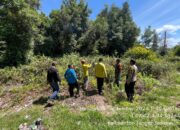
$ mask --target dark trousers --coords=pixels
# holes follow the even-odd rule
[[[100,94],[102,94],[102,91],[104,82],[104,78],[97,78],[97,82],[98,92]]]
[[[74,88],[78,89],[77,90],[77,94],[79,94],[79,86],[78,82],[74,82],[76,83],[69,84],[69,93],[72,98],[74,95]]]
[[[131,101],[133,100],[134,92],[134,90],[135,82],[130,82],[130,84],[127,84],[126,82],[125,86],[125,90],[128,100]]]
[[[118,74],[115,74],[115,83],[119,88],[120,84],[120,80],[121,76],[120,73],[116,73]]]

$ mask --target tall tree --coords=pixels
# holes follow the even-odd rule
[[[120,47],[119,49],[123,54],[126,51],[135,44],[136,41],[137,43],[137,37],[139,36],[140,30],[137,26],[135,22],[134,22],[132,17],[131,14],[130,8],[128,2],[125,2],[123,5],[122,11],[123,27],[123,39]]]
[[[107,42],[107,39],[108,25],[105,19],[106,18],[97,17],[97,19],[91,23],[89,28],[87,32],[81,37],[79,41],[80,45],[80,51],[82,55],[96,54],[99,53],[103,54],[105,52],[108,40]]]
[[[87,4],[85,4],[84,0],[80,0],[78,3],[77,0],[64,0],[60,10],[53,11],[50,16],[50,17],[52,21],[51,25],[50,30],[49,32],[55,44],[55,46],[54,50],[56,54],[71,53],[69,52],[77,51],[78,49],[78,39],[87,31],[88,27],[88,17],[90,13],[90,11],[88,8]]]
[[[106,6],[104,10],[101,12],[99,16],[102,17],[106,18],[108,25],[108,34],[107,32],[108,43],[105,54],[113,55],[114,54],[117,52],[118,55],[120,55],[124,53],[128,48],[133,46],[133,45],[136,41],[137,36],[139,35],[139,31],[141,31],[137,27],[132,18],[131,13],[129,8],[129,4],[126,2],[125,2],[122,9],[117,7],[113,5],[110,9]]]
[[[151,48],[153,51],[157,51],[158,49],[159,37],[156,31],[155,30],[153,31],[152,44]]]
[[[5,42],[4,41],[0,41],[0,59],[1,61],[4,54],[5,54],[6,46]]]
[[[151,26],[149,26],[145,29],[144,33],[141,38],[143,43],[145,46],[146,47],[150,47],[151,41],[152,43],[153,32],[151,28]]]
[[[168,52],[167,43],[167,31],[164,32],[163,41],[163,46],[161,46],[159,52],[161,56],[165,56]]]
[[[30,4],[23,0],[1,0],[0,5],[0,27],[1,41],[4,41],[6,44],[6,51],[5,55],[3,55],[4,62],[3,63],[7,65],[17,66],[19,64],[24,63],[27,61],[27,57],[30,50],[33,37],[33,27],[35,23],[34,24],[35,20],[36,22],[34,14],[37,14],[36,9],[30,5]]]
[[[33,39],[34,47],[34,54],[46,54],[50,51],[48,51],[50,46],[48,45],[52,43],[51,41],[50,43],[50,38],[49,38],[47,33],[48,29],[48,28],[50,25],[50,21],[48,17],[43,13],[39,13],[41,14],[38,14],[38,18],[36,20],[36,26],[33,27],[34,35]]]
[[[29,4],[31,7],[31,8],[38,9],[40,8],[40,0],[25,0],[25,2]]]

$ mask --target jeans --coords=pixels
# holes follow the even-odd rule
[[[98,92],[100,94],[102,94],[102,91],[104,82],[104,78],[97,78],[97,82]]]
[[[53,92],[53,93],[50,97],[50,99],[56,99],[58,96],[59,91],[59,87],[58,82],[51,82],[50,84],[52,88]]]

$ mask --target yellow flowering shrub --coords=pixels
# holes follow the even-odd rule
[[[157,61],[158,59],[155,53],[149,49],[146,48],[142,46],[136,46],[132,48],[131,48],[125,53],[125,57],[129,57],[135,59],[144,59],[153,61]]]

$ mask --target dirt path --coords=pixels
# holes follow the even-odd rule
[[[98,95],[96,90],[92,88],[88,88],[86,96],[83,91],[80,91],[80,97],[76,98],[72,97],[74,98],[67,98],[59,102],[63,105],[64,105],[68,106],[71,109],[76,111],[93,110],[97,110],[102,112],[106,114],[111,114],[112,106],[108,104],[107,100],[104,96]],[[68,91],[66,90],[61,94],[67,96]]]
[[[4,95],[0,97],[0,111],[4,111],[4,113],[0,116],[5,116],[8,114],[21,111],[21,110],[32,107],[34,105],[41,105],[45,107],[45,111],[49,111],[51,108],[51,106],[46,108],[47,102],[47,96],[50,96],[51,94],[51,89],[49,88],[44,88],[41,90],[35,90],[29,91],[24,94],[24,97],[21,97],[17,98],[17,94],[13,93],[7,91]],[[60,97],[60,99],[55,102],[57,103],[68,107],[73,111],[78,112],[86,110],[97,110],[102,112],[106,114],[111,114],[112,112],[112,106],[108,104],[108,103],[105,97],[103,96],[98,95],[96,90],[95,89],[90,87],[86,95],[84,93],[82,89],[80,92],[80,97],[76,98],[74,97],[70,98],[69,95],[67,87],[65,87],[65,88],[61,90]],[[16,97],[17,99],[19,101],[16,101]]]

